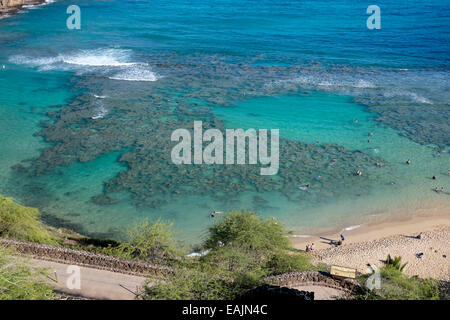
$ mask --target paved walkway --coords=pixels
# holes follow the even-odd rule
[[[67,285],[67,280],[72,274],[68,270],[69,265],[55,262],[35,259],[28,260],[32,266],[43,268],[47,268],[50,279],[48,281],[54,289],[67,294],[80,296],[93,299],[124,300],[129,300],[134,299],[137,288],[143,285],[146,279],[145,277],[135,276],[87,267],[80,267],[80,289],[69,289]]]

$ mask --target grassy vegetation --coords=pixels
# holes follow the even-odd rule
[[[23,261],[13,256],[13,252],[0,246],[0,300],[52,300],[56,298],[56,296],[51,289],[43,280],[45,274],[44,270],[32,269]]]
[[[234,211],[227,214],[222,217],[210,228],[206,239],[201,250],[208,250],[206,255],[194,260],[182,259],[175,272],[163,279],[150,278],[153,285],[145,287],[143,299],[232,299],[263,283],[263,278],[267,276],[285,272],[304,270],[313,270],[318,268],[310,263],[310,258],[305,254],[295,253],[287,237],[287,232],[283,226],[274,219],[260,219],[255,213]]]
[[[181,244],[174,240],[175,231],[174,231],[172,222],[166,222],[160,219],[152,222],[152,223],[147,219],[135,225],[127,231],[128,238],[117,246],[116,253],[124,258],[131,259],[141,260],[154,263],[160,263],[169,264],[174,261],[179,260],[179,258],[184,252]]]
[[[386,260],[386,265],[401,272],[404,270],[407,265],[407,263],[406,263],[402,265],[401,262],[401,257],[396,257],[392,258],[389,253]]]
[[[149,278],[150,285],[144,286],[141,297],[145,299],[235,299],[250,289],[262,284],[265,277],[289,272],[307,270],[323,270],[323,267],[313,265],[310,260],[310,256],[304,253],[295,252],[290,243],[287,230],[274,219],[261,219],[256,213],[235,211],[218,217],[215,224],[209,228],[206,238],[197,249],[207,253],[198,258],[186,258],[186,246],[175,240],[176,233],[173,228],[173,224],[159,219],[152,222],[147,220],[130,228],[127,232],[127,237],[124,241],[94,239],[81,236],[70,230],[57,229],[44,225],[40,220],[40,214],[37,209],[25,207],[16,203],[11,198],[0,197],[0,237],[42,243],[62,245],[68,247],[102,253],[119,257],[172,266],[174,271],[166,276]],[[385,267],[381,269],[381,288],[358,295],[357,299],[423,300],[439,299],[439,284],[437,280],[406,276],[402,272],[407,265],[401,263],[401,258],[388,256]],[[0,299],[53,299],[55,296],[47,285],[42,282],[43,272],[33,270],[18,258],[13,256],[11,251],[0,246]],[[359,279],[364,283],[369,276],[364,276]]]
[[[380,280],[381,288],[366,292],[356,297],[357,299],[372,300],[439,300],[440,298],[439,281],[432,279],[422,279],[416,276],[409,277],[402,272],[407,264],[402,265],[400,256],[392,259],[389,255],[386,264],[383,268],[380,269],[381,282]],[[361,282],[364,283],[370,275],[359,278]]]
[[[37,209],[23,206],[14,202],[11,198],[7,198],[0,196],[0,237],[28,241],[41,243],[56,244],[57,242],[56,237],[50,233],[49,229],[40,221],[40,214]]]

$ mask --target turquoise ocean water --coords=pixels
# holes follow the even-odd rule
[[[450,4],[445,1],[378,1],[381,11],[381,30],[368,30],[366,9],[371,3],[348,1],[247,1],[229,0],[207,1],[112,1],[57,1],[43,6],[30,8],[15,16],[0,20],[0,108],[0,194],[15,197],[20,203],[38,207],[49,224],[69,226],[91,235],[119,237],[121,229],[142,219],[161,217],[174,221],[183,238],[197,241],[212,222],[208,215],[212,210],[251,209],[266,217],[278,217],[299,235],[321,228],[344,228],[387,217],[420,213],[434,209],[449,212],[450,171],[450,83]],[[251,166],[225,168],[202,166],[176,166],[170,163],[170,133],[177,128],[192,127],[193,120],[202,120],[207,127],[280,129],[280,173],[273,177],[260,177]],[[68,30],[66,8],[75,3],[81,7],[81,30]],[[364,172],[361,177],[353,175],[356,170]],[[300,188],[306,184],[312,185],[307,191]]]

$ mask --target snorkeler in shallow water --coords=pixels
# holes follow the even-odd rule
[[[437,185],[434,190],[436,193],[440,193],[443,192],[443,187],[439,188]]]
[[[210,214],[210,218],[214,218],[215,216],[215,215],[219,214],[223,214],[223,212],[219,211],[215,211],[215,210],[211,213]]]

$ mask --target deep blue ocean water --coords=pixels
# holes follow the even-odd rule
[[[449,211],[450,165],[449,151],[450,139],[450,3],[446,1],[379,1],[375,3],[347,1],[205,1],[75,1],[81,9],[81,30],[68,30],[66,8],[74,2],[60,1],[29,9],[15,16],[0,20],[0,76],[0,194],[14,197],[21,203],[38,207],[48,223],[71,226],[82,232],[103,236],[117,236],[121,229],[144,218],[162,217],[173,221],[184,237],[195,241],[212,222],[209,216],[211,210],[252,209],[264,216],[277,216],[299,234],[321,228],[346,227],[384,218],[427,211],[433,209]],[[228,128],[255,128],[280,129],[281,137],[297,143],[300,156],[277,177],[268,182],[248,179],[242,171],[238,180],[221,184],[224,177],[217,174],[213,182],[195,172],[183,172],[189,179],[170,173],[173,167],[165,161],[164,146],[171,145],[167,133],[194,120],[212,121]],[[381,9],[381,30],[368,30],[366,7],[376,3]],[[286,183],[276,190],[261,191],[262,186],[281,183],[278,178]],[[363,177],[354,177],[355,169],[362,169]],[[442,193],[433,192],[434,187],[444,188]],[[305,183],[312,186],[307,190],[300,189]]]

